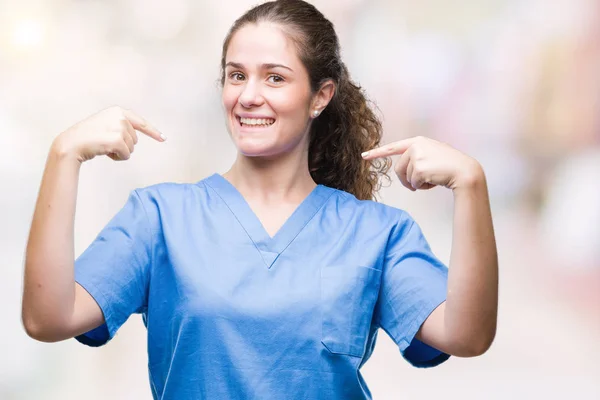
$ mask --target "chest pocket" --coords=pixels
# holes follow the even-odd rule
[[[321,287],[322,335],[321,342],[331,353],[362,357],[364,353],[373,313],[379,290],[381,275],[381,270],[360,266],[336,265],[329,265],[321,267]]]

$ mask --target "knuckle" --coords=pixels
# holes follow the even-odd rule
[[[124,150],[120,150],[117,154],[118,154],[120,159],[125,160],[127,160],[130,156],[129,150],[128,152],[127,149],[122,149]]]
[[[121,147],[123,140],[121,136],[110,141],[109,145],[114,149]]]
[[[418,161],[423,160],[424,156],[424,154],[421,148],[417,145],[415,146],[413,146],[409,149],[411,158],[415,161]]]
[[[421,177],[424,175],[425,171],[422,165],[416,165],[413,170],[413,175],[420,178]]]
[[[114,114],[117,119],[125,121],[126,119],[126,110],[121,107],[117,106],[116,106],[113,111]]]
[[[115,135],[120,136],[125,129],[124,122],[121,118],[116,121],[112,120],[110,126],[110,131],[114,133]]]
[[[121,113],[123,110],[120,106],[116,105],[115,105],[108,107],[108,111],[115,114]]]

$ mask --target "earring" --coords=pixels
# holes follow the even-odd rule
[[[313,115],[315,118],[319,116],[320,112],[319,110],[315,110],[313,113]]]

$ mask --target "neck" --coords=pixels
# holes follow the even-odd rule
[[[272,157],[249,157],[239,153],[233,165],[223,176],[245,197],[268,202],[300,202],[315,188],[316,184],[309,173],[308,164],[308,149],[300,151],[293,151]]]

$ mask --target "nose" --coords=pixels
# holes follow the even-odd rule
[[[260,91],[259,85],[256,81],[248,80],[244,86],[242,92],[239,97],[238,102],[245,108],[250,108],[259,106],[263,104],[264,100]]]

